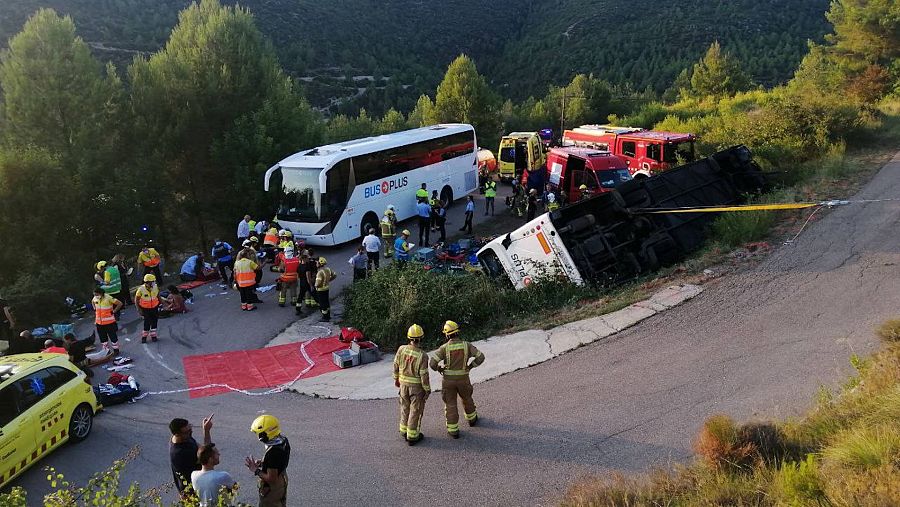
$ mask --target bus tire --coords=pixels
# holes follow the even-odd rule
[[[449,209],[451,207],[453,200],[453,189],[449,186],[444,186],[440,194],[440,198],[444,203],[446,209]]]
[[[365,237],[368,233],[368,229],[371,228],[377,232],[379,228],[380,223],[377,216],[374,212],[368,212],[363,218],[361,222],[360,229],[360,233],[361,237]]]

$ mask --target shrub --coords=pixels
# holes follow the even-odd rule
[[[888,342],[900,342],[900,319],[891,319],[883,323],[877,328],[876,333],[879,337]]]
[[[472,341],[489,336],[491,332],[503,329],[513,323],[546,315],[561,307],[574,304],[583,299],[600,295],[597,290],[557,280],[542,280],[518,292],[505,284],[491,280],[477,273],[448,274],[428,271],[413,263],[402,270],[392,266],[375,272],[372,276],[350,286],[346,292],[346,320],[348,324],[359,329],[386,350],[392,350],[406,343],[406,333],[409,326],[416,322],[424,328],[425,334],[423,345],[427,348],[436,346],[444,340],[441,330],[446,320],[455,320],[462,328],[461,339]]]
[[[859,426],[840,433],[832,444],[827,447],[822,453],[824,458],[839,466],[849,468],[872,468],[887,464],[900,463],[900,432],[894,420],[893,424],[881,424],[873,427]]]
[[[724,415],[715,415],[710,417],[704,422],[694,446],[699,457],[711,466],[718,469],[741,468],[747,466],[750,460],[755,455],[756,450],[752,444],[743,440],[741,433],[732,419]]]
[[[813,454],[808,454],[805,460],[797,462],[789,461],[784,463],[774,475],[772,487],[773,496],[778,500],[779,504],[797,506],[816,504],[827,504],[818,471],[818,467]]]

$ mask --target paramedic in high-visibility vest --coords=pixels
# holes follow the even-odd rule
[[[465,418],[470,426],[475,426],[478,419],[476,408],[472,395],[473,389],[469,376],[470,370],[482,364],[485,360],[483,353],[470,343],[462,341],[458,338],[459,327],[456,322],[447,320],[444,325],[443,332],[448,341],[440,347],[430,361],[430,368],[443,374],[442,389],[442,396],[445,406],[446,425],[448,434],[453,438],[459,438],[459,416],[457,402],[457,396],[462,400]]]
[[[235,284],[240,293],[241,305],[242,310],[247,311],[255,310],[256,295],[254,290],[256,285],[256,273],[260,266],[255,261],[256,257],[256,253],[250,246],[249,239],[243,243],[244,248],[239,254],[234,266],[234,274]]]
[[[94,296],[91,303],[95,311],[95,322],[97,335],[104,349],[111,348],[118,355],[119,349],[117,333],[118,329],[115,313],[121,310],[123,306],[122,302],[109,296],[102,288],[98,287],[94,289]]]
[[[155,275],[158,281],[162,281],[162,274],[159,266],[161,262],[161,257],[157,250],[148,243],[142,249],[138,256],[138,262],[143,265],[143,274],[145,275],[151,273]]]
[[[497,186],[496,182],[492,180],[488,180],[484,185],[485,191],[484,193],[485,197],[485,211],[484,215],[487,216],[489,211],[491,216],[495,215],[494,214],[494,203],[496,195],[496,190]]]
[[[322,315],[322,321],[326,322],[330,321],[330,296],[329,292],[330,282],[334,280],[337,275],[331,268],[327,267],[327,260],[323,257],[319,257],[318,262],[318,271],[315,278],[315,284],[316,296]]]
[[[410,344],[401,346],[396,353],[393,364],[393,377],[395,385],[399,389],[400,407],[399,431],[401,436],[411,447],[423,439],[424,435],[420,432],[425,403],[431,392],[430,381],[428,369],[428,354],[418,346],[424,335],[424,331],[420,325],[414,324],[408,328],[407,336]]]
[[[143,278],[144,284],[138,287],[135,296],[139,312],[143,319],[143,328],[141,336],[141,343],[147,343],[148,337],[152,342],[157,342],[157,331],[160,301],[159,296],[159,290],[156,284],[156,277],[152,274],[146,274]]]

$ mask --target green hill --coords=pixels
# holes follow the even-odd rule
[[[409,111],[420,93],[433,91],[450,60],[460,53],[470,54],[500,93],[515,99],[544,94],[548,84],[564,84],[576,73],[591,73],[616,83],[630,83],[637,89],[665,90],[680,70],[695,62],[712,41],[718,39],[726,49],[738,55],[755,81],[768,86],[786,80],[805,51],[807,39],[820,39],[827,28],[824,16],[829,0],[798,0],[789,3],[773,0],[714,2],[694,0],[666,5],[646,0],[560,0],[553,2],[535,0],[340,0],[246,0],[240,3],[254,13],[263,32],[272,40],[286,70],[302,80],[314,105],[348,112],[364,106],[377,114],[391,105]],[[163,45],[181,9],[190,2],[184,0],[15,0],[0,3],[0,39],[3,45],[38,7],[50,7],[73,17],[80,33],[100,58],[124,66],[139,52],[151,52]]]

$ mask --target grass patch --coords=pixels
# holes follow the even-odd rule
[[[616,475],[583,479],[573,484],[559,504],[569,506],[642,505],[650,506],[745,505],[774,506],[825,506],[848,505],[875,506],[900,505],[900,342],[885,340],[886,347],[858,368],[858,378],[848,383],[837,396],[820,396],[818,405],[803,418],[776,423],[737,424],[726,416],[714,416],[706,421],[695,442],[697,460],[669,471],[658,470],[642,476],[628,477]]]

